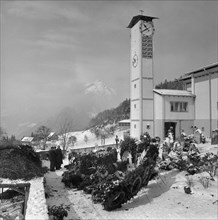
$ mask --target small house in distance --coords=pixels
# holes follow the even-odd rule
[[[125,130],[130,129],[130,119],[124,119],[126,120],[122,120],[118,122],[118,127],[119,125],[120,130]]]
[[[22,144],[23,144],[26,145],[24,144],[32,146],[34,138],[35,137],[23,137],[21,140]]]
[[[54,132],[52,132],[48,135],[47,140],[50,141],[57,141],[58,139],[58,135]]]

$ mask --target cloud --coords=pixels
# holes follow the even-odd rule
[[[62,48],[67,49],[74,49],[75,47],[75,46],[69,43],[54,41],[55,40],[42,39],[38,40],[35,42],[33,43],[39,46],[52,48],[54,49],[58,49]]]
[[[9,3],[7,12],[12,15],[19,17],[22,17],[27,19],[40,20],[44,20],[61,19],[61,18],[66,20],[69,22],[75,22],[79,17],[80,19],[80,23],[82,20],[87,21],[89,20],[87,16],[82,13],[78,8],[74,7],[68,7],[68,4],[64,4],[65,2],[59,3],[61,2],[55,1],[14,1]]]
[[[78,48],[79,42],[79,40],[74,37],[73,36],[71,33],[65,33],[67,32],[61,29],[63,28],[59,28],[55,30],[51,30],[47,31],[39,37],[36,41],[32,41],[32,44],[38,46],[47,47],[55,49],[68,49],[73,50],[77,48]]]

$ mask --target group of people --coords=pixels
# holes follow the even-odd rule
[[[185,140],[189,137],[185,134],[184,130],[182,130],[181,137],[181,142],[173,139],[172,131],[171,128],[168,132],[168,134],[163,143],[162,160],[164,160],[168,158],[172,159],[177,157],[178,155],[182,153],[184,149],[183,150],[184,145],[183,147]],[[200,153],[195,140],[190,139],[188,142],[188,147],[187,154],[190,155],[195,153],[200,154]],[[196,131],[194,132],[198,132],[202,135],[201,131]],[[201,142],[199,143],[204,143],[201,138]],[[199,128],[198,130],[200,130]],[[194,138],[194,135],[193,136]]]
[[[51,149],[49,151],[50,168],[50,172],[51,171],[59,170],[61,168],[61,164],[63,164],[63,158],[62,149],[61,151],[60,146],[58,146],[56,150],[56,147],[51,147]]]

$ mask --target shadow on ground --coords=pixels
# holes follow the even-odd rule
[[[152,202],[154,198],[158,197],[167,192],[175,182],[176,175],[180,172],[177,170],[172,170],[170,171],[161,173],[160,176],[161,177],[157,180],[151,180],[148,185],[147,187],[141,189],[141,191],[131,200],[126,204],[123,205],[122,208],[116,210],[116,211],[129,209],[134,208],[139,206],[143,206]]]

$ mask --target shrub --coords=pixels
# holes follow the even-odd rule
[[[67,211],[63,206],[64,205],[58,206],[53,205],[53,206],[48,208],[49,213],[48,214],[53,216],[55,220],[63,220],[63,218],[68,216],[68,212]]]

